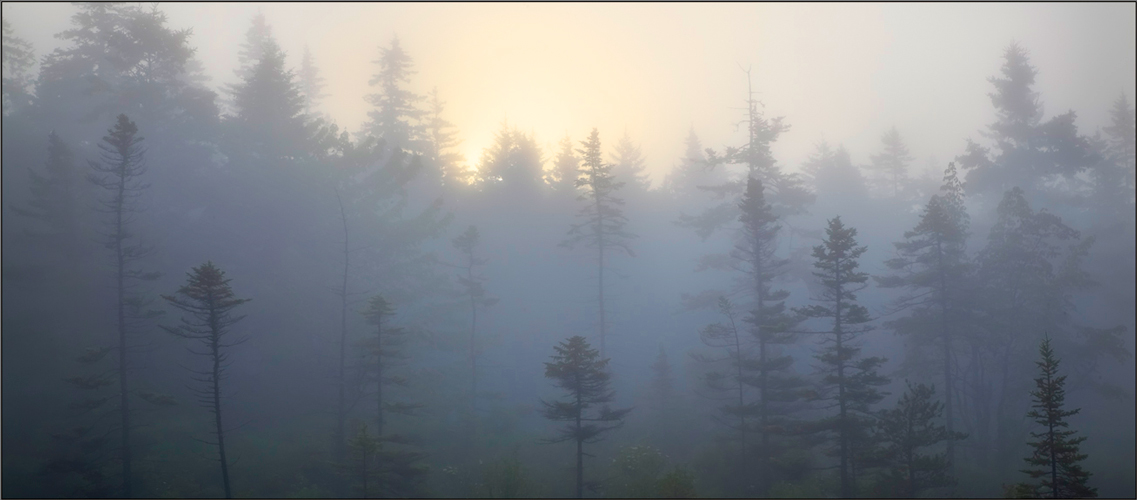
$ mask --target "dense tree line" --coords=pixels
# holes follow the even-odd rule
[[[1079,131],[1074,111],[1045,117],[1027,49],[1011,43],[989,94],[996,118],[931,180],[916,176],[902,130],[890,128],[865,166],[840,145],[819,144],[802,165],[782,166],[771,149],[791,123],[767,111],[747,87],[742,142],[707,149],[692,128],[670,173],[654,183],[655,152],[642,150],[630,133],[602,142],[599,129],[543,149],[536,133],[505,121],[478,159],[459,155],[460,132],[446,117],[444,94],[416,79],[415,61],[397,37],[377,49],[367,124],[349,134],[321,111],[327,85],[310,51],[292,69],[265,16],[254,16],[239,49],[235,83],[211,90],[186,30],[172,30],[158,5],[78,4],[61,48],[43,56],[36,75],[34,49],[5,18],[3,95],[5,496],[471,496],[953,496],[994,495],[1090,497],[1115,485],[1095,485],[1090,451],[1115,435],[1084,423],[1132,419],[1132,387],[1110,381],[1132,372],[1134,111],[1124,94],[1111,103],[1110,124],[1091,136]],[[182,408],[195,399],[206,412]]]

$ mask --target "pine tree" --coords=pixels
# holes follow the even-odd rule
[[[384,397],[384,388],[390,385],[405,386],[407,382],[404,378],[390,374],[391,364],[395,361],[407,358],[401,349],[406,343],[406,331],[400,328],[390,326],[389,322],[395,313],[395,307],[380,294],[371,298],[366,309],[362,312],[368,323],[376,327],[375,341],[371,343],[371,354],[375,356],[376,388],[376,435],[383,439],[386,421],[385,412],[406,413],[414,409],[414,406],[402,403],[393,403]]]
[[[1097,489],[1087,485],[1091,473],[1083,469],[1080,462],[1088,456],[1080,452],[1080,444],[1086,440],[1085,436],[1073,437],[1078,431],[1070,430],[1065,418],[1078,414],[1080,409],[1064,410],[1065,388],[1066,375],[1058,376],[1059,361],[1055,356],[1048,337],[1040,345],[1041,360],[1036,363],[1041,371],[1041,376],[1035,379],[1037,390],[1031,392],[1033,399],[1032,410],[1026,414],[1045,430],[1041,432],[1031,432],[1031,436],[1038,440],[1027,443],[1034,449],[1031,457],[1024,460],[1034,468],[1022,470],[1033,479],[1043,479],[1034,491],[1043,494],[1049,493],[1050,498],[1097,498]]]
[[[1056,177],[1072,177],[1096,162],[1088,140],[1078,134],[1075,122],[1076,115],[1072,110],[1043,122],[1043,107],[1038,94],[1033,88],[1038,71],[1030,62],[1027,51],[1016,43],[1011,43],[1004,52],[1000,76],[987,79],[996,88],[989,96],[995,109],[997,118],[982,135],[993,142],[993,150],[968,139],[966,152],[956,158],[962,169],[967,171],[966,182],[968,189],[976,194],[997,194],[1017,186],[1031,191],[1050,192],[1048,185]]]
[[[857,436],[870,426],[870,406],[880,401],[884,395],[876,388],[887,384],[888,379],[879,375],[877,370],[886,359],[878,357],[857,357],[861,349],[854,341],[859,335],[870,330],[868,309],[856,303],[856,293],[867,286],[868,274],[856,270],[859,266],[858,259],[867,248],[856,243],[856,229],[845,227],[838,216],[828,221],[825,241],[813,249],[815,275],[820,281],[822,289],[814,299],[823,304],[809,306],[798,310],[805,317],[834,319],[831,335],[826,335],[821,352],[815,357],[823,363],[824,373],[822,384],[829,394],[824,395],[837,410],[837,415],[828,420],[829,428],[837,434],[841,498],[849,498],[855,495],[854,459]]]
[[[622,211],[623,200],[615,196],[615,192],[624,186],[624,182],[616,181],[611,171],[612,165],[603,162],[598,131],[594,128],[586,141],[582,141],[583,149],[577,149],[582,158],[580,173],[576,186],[588,188],[577,199],[587,203],[577,214],[584,221],[572,225],[568,233],[568,238],[561,245],[571,249],[579,245],[595,248],[597,252],[600,354],[604,356],[607,333],[606,308],[604,296],[605,254],[618,250],[635,257],[627,242],[635,236],[625,229],[627,220]]]
[[[378,92],[367,96],[366,101],[375,108],[367,113],[370,119],[365,128],[370,134],[385,141],[387,148],[400,148],[415,152],[421,152],[419,121],[425,113],[418,107],[422,97],[408,90],[404,86],[410,82],[410,77],[415,74],[412,59],[401,47],[397,37],[392,40],[389,48],[380,48],[380,58],[372,62],[379,66],[379,71],[369,81],[369,86],[378,86]]]
[[[796,337],[786,332],[801,319],[786,313],[785,300],[789,294],[786,290],[773,290],[773,282],[787,272],[788,260],[774,256],[781,228],[773,208],[765,199],[763,183],[756,178],[748,178],[746,191],[739,205],[741,227],[732,256],[743,272],[741,277],[746,290],[751,294],[754,304],[746,319],[757,348],[754,359],[740,360],[747,374],[742,381],[758,390],[755,412],[759,442],[758,454],[760,459],[760,489],[769,487],[770,462],[774,455],[770,438],[774,430],[786,428],[789,405],[798,399],[803,383],[790,369],[793,358],[780,351],[779,347],[793,342]]]
[[[30,105],[32,96],[29,88],[32,83],[32,76],[30,71],[35,61],[33,48],[30,43],[16,35],[14,30],[7,19],[2,19],[2,79],[0,83],[2,87],[2,115],[6,116],[18,109]]]
[[[31,200],[26,207],[16,206],[10,207],[14,213],[38,221],[37,227],[26,230],[29,235],[44,243],[44,248],[60,252],[73,265],[77,265],[79,258],[80,218],[79,209],[79,173],[74,163],[73,152],[54,131],[48,135],[48,158],[41,174],[29,168]]]
[[[450,187],[460,187],[470,184],[470,174],[466,169],[463,155],[454,150],[461,142],[457,137],[457,131],[453,123],[443,118],[444,102],[440,100],[436,87],[428,94],[430,110],[424,125],[427,138],[426,160],[437,169],[437,173],[443,185]]]
[[[140,210],[136,200],[149,185],[139,179],[146,171],[144,164],[144,149],[140,144],[143,138],[137,136],[137,126],[125,115],[119,115],[116,123],[98,146],[101,151],[100,160],[88,162],[93,172],[89,178],[96,186],[105,189],[110,196],[100,201],[100,211],[109,216],[106,246],[114,251],[114,265],[115,279],[119,397],[119,410],[121,421],[121,448],[123,496],[128,498],[132,495],[133,477],[132,473],[131,412],[129,401],[129,372],[133,367],[127,354],[138,347],[130,342],[131,333],[161,313],[146,309],[150,301],[133,290],[139,281],[151,281],[159,278],[159,273],[145,271],[136,267],[139,261],[153,253],[153,248],[140,241],[130,226]]]
[[[876,172],[879,177],[878,184],[887,191],[891,191],[892,197],[897,198],[901,196],[901,192],[906,189],[908,182],[908,165],[914,160],[896,128],[894,127],[881,136],[882,148],[880,153],[871,156],[871,163],[870,168]]]
[[[235,136],[244,139],[232,149],[241,154],[251,154],[264,160],[295,158],[301,155],[309,144],[310,135],[304,113],[304,98],[291,70],[285,69],[285,54],[273,38],[263,40],[261,56],[243,81],[233,91],[234,104],[236,115],[233,120],[237,126]]]
[[[911,309],[910,316],[886,323],[898,334],[908,336],[910,344],[938,348],[939,353],[931,354],[918,349],[911,349],[905,361],[913,367],[939,365],[943,376],[947,432],[954,433],[954,401],[958,396],[953,386],[959,374],[953,372],[952,358],[958,346],[956,339],[965,307],[965,277],[970,270],[966,251],[969,217],[963,204],[963,191],[953,162],[945,171],[941,193],[933,196],[925,207],[919,223],[911,230],[904,233],[905,241],[894,243],[898,255],[884,263],[894,274],[876,278],[881,288],[904,288],[910,291],[895,301],[894,307],[898,310]],[[955,461],[954,441],[947,442],[947,459],[950,468]]]
[[[165,330],[181,338],[200,341],[206,348],[205,352],[191,351],[197,354],[207,356],[212,364],[208,371],[193,371],[201,377],[193,379],[205,384],[205,388],[195,390],[202,405],[208,408],[214,417],[216,443],[218,451],[225,497],[232,498],[223,427],[221,399],[221,381],[227,366],[228,353],[223,351],[246,342],[247,336],[230,340],[230,328],[245,316],[231,316],[232,309],[252,300],[236,298],[223,271],[208,261],[187,273],[187,283],[178,289],[177,294],[161,296],[173,306],[187,313],[189,319],[183,318],[182,324],[174,327],[162,326]]]
[[[235,73],[240,81],[246,81],[251,78],[256,66],[268,50],[268,46],[276,43],[272,31],[272,27],[268,24],[263,12],[258,12],[252,19],[250,27],[246,31],[245,39],[238,50],[238,68]]]
[[[471,225],[463,234],[453,240],[453,246],[461,252],[463,259],[461,266],[466,273],[457,276],[460,285],[469,301],[470,307],[470,331],[468,341],[468,359],[470,371],[470,380],[468,416],[470,428],[467,438],[472,437],[475,430],[473,426],[476,421],[478,386],[478,358],[481,353],[481,347],[477,332],[478,311],[496,303],[497,299],[488,295],[484,287],[485,277],[476,269],[486,265],[487,259],[475,255],[479,244],[480,236],[475,226]]]
[[[305,44],[299,72],[299,83],[300,91],[303,97],[303,106],[304,114],[311,116],[317,115],[316,109],[321,100],[328,96],[322,92],[326,85],[325,80],[320,74],[319,70],[316,66],[308,46]]]
[[[620,427],[624,418],[632,409],[611,409],[608,404],[614,399],[615,394],[610,388],[609,359],[601,359],[600,352],[592,348],[583,336],[573,336],[553,348],[557,352],[551,357],[552,361],[545,363],[545,377],[553,380],[556,386],[566,391],[569,401],[540,401],[544,407],[543,415],[550,420],[569,422],[560,429],[559,435],[546,441],[550,443],[572,441],[576,443],[576,498],[584,498],[583,444],[597,442],[603,433]],[[602,405],[598,411],[589,411],[598,405]]]
[[[920,451],[944,441],[950,443],[965,436],[954,432],[936,422],[942,417],[943,403],[932,399],[935,392],[934,387],[921,384],[914,386],[906,382],[907,390],[901,397],[894,409],[880,411],[877,423],[878,438],[884,445],[879,453],[893,480],[900,485],[899,497],[915,498],[926,489],[954,485],[956,479],[951,475],[949,458],[945,452],[928,454]]]
[[[576,182],[579,176],[579,168],[580,160],[576,155],[570,138],[567,134],[559,143],[559,148],[553,161],[553,168],[546,176],[546,183],[552,186],[554,192],[568,194],[576,194]]]
[[[626,131],[617,143],[615,150],[611,157],[611,162],[613,166],[613,176],[623,179],[628,179],[629,187],[639,191],[647,191],[650,187],[650,179],[645,171],[646,165],[640,146],[636,145]]]

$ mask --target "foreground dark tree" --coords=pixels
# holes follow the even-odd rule
[[[943,452],[930,454],[922,450],[936,445],[941,442],[961,439],[963,435],[952,432],[938,423],[943,411],[943,403],[932,399],[935,393],[934,386],[907,384],[908,389],[902,396],[894,409],[880,411],[877,426],[877,436],[884,445],[879,452],[884,466],[888,467],[889,479],[898,486],[896,493],[898,497],[915,498],[924,490],[955,484],[955,478],[951,476],[948,456]]]
[[[1031,392],[1033,399],[1032,409],[1027,415],[1044,429],[1040,432],[1031,432],[1031,436],[1038,440],[1027,443],[1033,448],[1032,456],[1024,460],[1032,467],[1022,471],[1034,479],[1041,479],[1041,484],[1029,486],[1029,490],[1037,496],[1045,496],[1053,498],[1097,498],[1097,489],[1087,485],[1091,473],[1083,469],[1080,462],[1088,456],[1080,452],[1080,444],[1086,440],[1085,436],[1074,437],[1077,431],[1070,429],[1066,418],[1078,414],[1081,409],[1064,410],[1066,375],[1058,375],[1059,360],[1055,356],[1048,337],[1042,341],[1039,351],[1042,359],[1036,363],[1042,373],[1035,381],[1037,389]]]
[[[859,257],[867,250],[856,243],[856,229],[845,227],[839,217],[829,220],[825,240],[813,250],[815,274],[823,288],[815,300],[821,303],[798,310],[807,317],[832,319],[833,327],[825,337],[821,351],[816,358],[822,362],[824,371],[822,385],[826,392],[822,397],[830,402],[829,408],[837,408],[837,415],[825,421],[823,427],[834,432],[838,443],[840,495],[844,499],[855,496],[855,456],[862,441],[861,437],[871,425],[870,406],[880,401],[884,395],[876,388],[888,384],[888,379],[878,374],[877,370],[886,359],[878,357],[858,357],[861,347],[854,341],[859,335],[870,330],[868,310],[856,302],[856,293],[867,286],[868,275],[857,270]]]
[[[190,351],[209,358],[211,365],[210,370],[193,372],[198,376],[193,379],[204,384],[205,388],[195,389],[201,404],[209,409],[214,417],[216,444],[218,448],[225,498],[232,498],[224,437],[221,401],[221,381],[228,365],[226,349],[244,343],[248,337],[240,337],[234,340],[229,337],[231,327],[245,316],[231,316],[231,310],[251,300],[236,298],[222,270],[208,262],[188,272],[187,283],[179,288],[176,295],[162,295],[167,302],[188,314],[177,327],[162,326],[165,330],[181,338],[200,341],[207,348],[205,352]]]
[[[909,348],[905,361],[907,371],[916,372],[938,366],[943,376],[947,433],[954,433],[954,401],[957,397],[954,384],[957,378],[952,362],[959,344],[957,337],[966,303],[964,279],[969,270],[966,246],[969,224],[969,217],[963,204],[963,190],[953,162],[946,170],[940,193],[932,196],[921,216],[920,222],[911,230],[904,233],[904,241],[894,243],[898,255],[884,262],[893,273],[876,279],[882,288],[903,288],[908,291],[893,304],[897,310],[909,310],[911,315],[886,323],[898,334],[907,337]],[[954,441],[947,442],[947,458],[950,468],[955,459]]]
[[[625,183],[616,181],[612,173],[612,165],[603,161],[598,131],[594,127],[588,139],[582,142],[583,149],[576,150],[581,156],[580,176],[575,185],[587,189],[577,197],[587,203],[577,214],[582,221],[571,226],[567,239],[560,245],[571,248],[581,245],[597,249],[600,355],[604,357],[607,328],[604,278],[607,252],[621,251],[631,256],[635,255],[627,243],[635,236],[625,229],[627,220],[622,211],[623,200],[614,195]]]
[[[552,362],[545,362],[545,377],[553,380],[558,387],[566,391],[569,401],[542,402],[544,416],[550,420],[569,422],[561,428],[558,436],[546,441],[552,443],[570,441],[576,442],[576,498],[582,498],[584,491],[583,444],[599,441],[601,434],[621,426],[623,419],[632,409],[613,410],[608,405],[614,398],[614,392],[610,388],[610,374],[608,370],[608,359],[601,359],[598,350],[592,349],[583,336],[573,336],[553,348],[557,352],[552,357]],[[589,411],[598,405],[604,405],[596,411]]]
[[[93,172],[89,179],[97,186],[105,190],[108,196],[100,201],[100,211],[108,216],[105,245],[114,251],[115,302],[116,310],[119,399],[123,496],[131,497],[133,483],[132,466],[133,460],[130,436],[132,428],[129,394],[129,372],[133,367],[127,356],[135,346],[130,340],[130,333],[149,320],[154,318],[160,313],[145,309],[150,302],[134,291],[140,281],[152,281],[159,277],[158,273],[144,271],[138,268],[139,261],[153,252],[153,248],[141,242],[131,227],[139,211],[137,199],[148,186],[139,179],[146,171],[143,161],[145,150],[140,144],[143,139],[137,136],[137,126],[124,115],[119,115],[115,125],[99,145],[101,152],[99,161],[88,161]]]

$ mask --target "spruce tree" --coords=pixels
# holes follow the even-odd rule
[[[328,95],[322,92],[326,86],[325,80],[321,75],[314,61],[308,46],[305,44],[298,76],[301,95],[303,96],[303,107],[305,115],[314,116],[319,113],[315,111],[319,104]]]
[[[646,165],[640,146],[636,145],[626,131],[619,140],[614,151],[611,155],[611,162],[613,166],[613,176],[623,179],[627,179],[626,183],[632,188],[639,191],[647,191],[650,187],[650,181],[645,171]]]
[[[1083,469],[1080,462],[1088,456],[1080,452],[1080,446],[1087,438],[1083,436],[1074,437],[1077,431],[1070,429],[1066,418],[1078,414],[1081,409],[1065,410],[1065,375],[1058,375],[1059,360],[1055,356],[1048,336],[1039,344],[1041,360],[1036,363],[1042,373],[1035,380],[1036,390],[1031,392],[1033,399],[1032,410],[1026,414],[1044,429],[1040,432],[1031,432],[1031,436],[1037,440],[1028,442],[1033,449],[1032,456],[1024,460],[1032,467],[1022,471],[1034,479],[1041,479],[1041,484],[1034,487],[1034,491],[1052,498],[1097,498],[1097,488],[1087,485],[1091,473]]]
[[[571,139],[567,134],[559,143],[557,152],[553,160],[553,168],[546,176],[546,183],[552,186],[554,192],[565,194],[576,194],[576,181],[579,175],[579,169],[580,159],[576,156]]]
[[[406,332],[403,328],[393,327],[389,324],[395,313],[395,307],[381,295],[375,295],[369,301],[368,306],[362,313],[369,324],[374,326],[376,337],[370,344],[370,354],[375,357],[376,391],[376,435],[382,438],[384,434],[387,412],[405,413],[414,408],[410,405],[392,402],[384,397],[384,388],[390,385],[406,386],[406,379],[391,374],[391,363],[406,357],[401,348],[406,344]]]
[[[896,128],[892,128],[881,136],[882,148],[880,153],[871,156],[871,163],[870,167],[878,176],[877,182],[885,192],[890,192],[893,198],[899,198],[902,192],[907,188],[908,180],[908,167],[914,158],[909,151]]]
[[[72,266],[77,264],[80,256],[79,237],[80,225],[79,200],[79,172],[74,163],[73,153],[63,140],[53,131],[48,135],[48,158],[44,165],[42,174],[29,168],[31,199],[26,206],[11,206],[12,211],[17,214],[37,221],[36,227],[25,230],[30,236],[44,243],[44,248],[61,253]]]
[[[107,191],[108,196],[100,201],[100,211],[107,215],[106,247],[114,251],[115,298],[116,310],[119,401],[123,497],[131,497],[133,484],[131,431],[133,427],[131,420],[129,373],[134,368],[127,355],[138,347],[130,341],[131,333],[161,313],[146,309],[150,301],[134,291],[140,281],[153,281],[159,277],[159,273],[145,271],[137,267],[140,261],[153,253],[153,248],[142,242],[131,226],[140,210],[137,200],[148,186],[139,178],[145,174],[143,138],[137,136],[137,126],[125,115],[119,115],[116,123],[98,146],[101,152],[99,161],[88,161],[93,171],[89,178],[95,185]]]
[[[855,228],[845,227],[838,216],[828,222],[825,241],[813,249],[815,276],[820,280],[821,290],[814,300],[822,303],[798,309],[805,317],[833,319],[833,328],[823,341],[823,347],[816,357],[823,365],[822,387],[827,391],[823,396],[837,411],[837,415],[826,420],[826,426],[836,434],[837,446],[836,454],[839,458],[840,496],[848,499],[856,494],[855,485],[854,462],[858,438],[871,424],[870,406],[880,401],[884,395],[876,388],[887,384],[888,379],[878,374],[877,370],[886,359],[878,357],[858,357],[861,348],[855,341],[859,335],[870,330],[868,310],[856,302],[856,293],[867,286],[868,275],[857,270],[859,257],[866,251],[866,247],[857,245]]]
[[[418,107],[423,97],[405,88],[414,72],[412,59],[402,48],[397,37],[392,39],[389,47],[380,48],[380,57],[372,62],[378,66],[379,70],[369,81],[369,86],[378,86],[378,92],[366,96],[366,101],[374,107],[368,114],[370,120],[365,128],[373,137],[385,140],[386,148],[399,148],[414,152],[422,152],[420,125],[424,112]]]
[[[582,222],[573,224],[568,233],[568,238],[560,245],[571,248],[581,245],[597,249],[600,354],[604,356],[608,324],[606,318],[605,283],[606,254],[616,251],[635,256],[628,243],[635,236],[625,229],[627,220],[622,211],[623,200],[615,196],[615,192],[624,186],[624,182],[615,180],[611,164],[603,162],[598,130],[594,128],[588,139],[581,143],[583,148],[577,150],[582,159],[579,176],[575,186],[587,188],[577,199],[587,204],[577,213]]]
[[[551,443],[571,441],[576,443],[575,498],[583,498],[585,481],[583,466],[584,444],[598,441],[603,433],[620,427],[624,418],[632,409],[611,409],[608,404],[614,399],[615,393],[610,388],[609,360],[601,358],[599,351],[592,348],[583,336],[574,336],[553,347],[556,352],[551,358],[552,362],[545,362],[545,377],[553,380],[556,386],[566,391],[567,401],[541,401],[544,408],[542,414],[550,420],[568,422],[560,430],[557,437],[545,441]],[[598,405],[602,405],[599,409],[593,410]]]
[[[466,169],[463,155],[454,149],[462,142],[457,137],[457,131],[455,125],[443,117],[444,102],[440,100],[436,87],[429,94],[429,112],[426,116],[424,126],[427,142],[425,158],[434,168],[443,185],[449,187],[461,187],[470,184],[470,173]]]
[[[934,446],[943,441],[951,442],[964,436],[959,433],[955,433],[937,422],[942,416],[944,403],[932,399],[935,393],[934,387],[921,384],[914,386],[906,382],[907,390],[901,397],[894,409],[880,411],[877,423],[877,439],[884,444],[880,452],[883,465],[887,466],[891,479],[899,485],[898,497],[917,498],[923,490],[956,484],[951,474],[949,458],[946,452],[928,453],[921,450]]]
[[[960,345],[957,340],[966,303],[964,278],[970,270],[966,249],[969,224],[969,217],[963,204],[963,190],[953,162],[945,171],[941,193],[931,197],[922,214],[920,221],[913,229],[904,233],[904,241],[894,243],[898,255],[884,262],[893,274],[876,278],[881,288],[903,288],[909,291],[894,302],[895,310],[911,310],[911,315],[887,323],[897,334],[907,336],[909,344],[926,348],[910,348],[905,360],[911,371],[935,365],[940,368],[943,380],[947,431],[952,434],[955,429],[954,401],[958,396],[954,388],[958,374],[953,371],[952,359]],[[955,462],[954,441],[947,442],[947,459],[950,467]]]
[[[237,126],[234,139],[240,139],[233,147],[239,154],[252,156],[273,165],[277,164],[282,159],[295,159],[305,152],[309,143],[310,135],[304,111],[304,100],[294,74],[285,67],[285,55],[274,39],[270,38],[263,41],[260,59],[254,64],[244,80],[233,91],[233,102],[236,113],[232,120]]]
[[[209,261],[187,273],[187,283],[178,289],[177,294],[161,296],[170,304],[188,314],[188,318],[184,317],[181,324],[173,327],[163,326],[165,330],[181,338],[200,341],[206,348],[205,352],[190,351],[210,358],[211,368],[204,371],[193,371],[197,376],[194,380],[203,383],[206,387],[195,390],[201,404],[209,409],[214,418],[216,445],[218,449],[225,498],[232,498],[223,427],[221,381],[228,366],[228,356],[227,349],[246,342],[247,337],[230,338],[230,328],[245,316],[232,316],[233,309],[251,300],[237,298],[229,284],[232,279],[226,279],[224,272]]]
[[[715,185],[722,182],[723,169],[711,169],[707,164],[703,146],[692,127],[685,140],[685,152],[678,163],[666,177],[663,184],[663,189],[683,202],[689,202],[702,196],[702,192],[698,187]]]
[[[461,252],[463,259],[461,266],[466,273],[457,275],[459,284],[462,288],[470,306],[470,330],[468,339],[469,387],[469,399],[468,416],[471,427],[468,437],[472,437],[474,430],[472,426],[476,420],[478,385],[478,359],[481,353],[481,347],[477,332],[478,311],[496,303],[497,299],[488,295],[484,286],[485,278],[478,269],[486,264],[487,260],[476,255],[480,240],[480,235],[475,226],[471,225],[463,234],[453,240],[453,246]]]
[[[2,19],[2,79],[0,83],[2,87],[2,116],[7,116],[15,110],[30,105],[32,96],[29,88],[33,81],[30,71],[35,62],[34,51],[30,43],[18,36],[7,19]]]
[[[734,305],[725,297],[718,297],[718,310],[727,321],[709,324],[700,331],[700,339],[706,346],[723,350],[725,355],[716,358],[699,353],[691,353],[695,360],[716,366],[702,374],[704,388],[708,391],[706,395],[713,399],[724,401],[714,418],[720,424],[737,433],[739,452],[738,464],[749,464],[750,450],[748,444],[748,435],[753,424],[748,421],[754,414],[755,406],[748,396],[747,385],[744,381],[744,367],[752,358],[750,341],[739,327]]]
[[[258,11],[251,20],[250,27],[246,30],[245,39],[238,50],[238,68],[236,72],[238,79],[242,81],[248,80],[252,75],[256,66],[263,57],[269,44],[275,44],[272,28],[268,23],[263,13]]]

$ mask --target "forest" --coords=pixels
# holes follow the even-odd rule
[[[982,90],[971,97],[991,115],[968,135],[936,138],[953,156],[925,161],[902,126],[871,130],[867,150],[809,137],[811,149],[785,153],[797,118],[777,112],[788,99],[758,84],[763,65],[741,61],[733,70],[729,140],[699,133],[703,123],[655,123],[687,138],[670,150],[648,150],[650,130],[591,127],[560,133],[497,114],[490,142],[473,153],[447,102],[463,82],[427,82],[419,71],[434,64],[394,30],[332,62],[284,50],[271,3],[241,18],[236,72],[217,75],[198,55],[212,28],[177,28],[165,4],[75,3],[53,49],[37,46],[29,12],[5,3],[3,26],[2,247],[2,492],[3,497],[298,498],[447,497],[696,498],[1131,497],[1135,496],[1135,127],[1131,57],[1107,61],[1131,76],[1094,110],[1048,108],[1037,78],[1068,71],[1039,64],[1041,52],[1008,34],[989,50]],[[367,96],[336,96],[327,74],[346,61],[368,68]],[[367,113],[360,127],[346,127],[327,110],[338,98]],[[1133,28],[1133,5],[1111,4],[1125,21]],[[1107,121],[1091,127],[1082,116],[1092,111]]]

